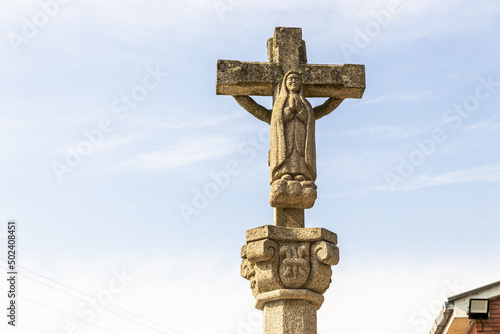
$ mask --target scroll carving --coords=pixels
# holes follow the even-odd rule
[[[331,267],[339,262],[339,249],[334,243],[324,240],[317,241],[297,240],[291,240],[278,240],[266,239],[250,242],[242,248],[242,254],[243,262],[241,266],[241,275],[250,281],[252,292],[255,297],[265,293],[282,289],[305,289],[322,295],[328,288],[331,282],[332,271]]]
[[[332,271],[331,266],[337,264],[339,260],[339,251],[337,246],[327,241],[318,241],[311,245],[311,271],[316,274],[311,276],[306,286],[306,288],[322,294],[327,290],[331,282]]]
[[[278,252],[278,244],[272,240],[267,239],[265,240],[261,240],[247,244],[242,252],[243,262],[241,268],[241,275],[250,281],[252,293],[255,297],[261,293],[272,291],[283,287],[278,274],[279,257]]]

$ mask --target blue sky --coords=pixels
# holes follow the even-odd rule
[[[0,6],[1,59],[0,78],[0,221],[18,220],[20,266],[97,297],[122,270],[135,277],[108,302],[182,333],[261,333],[248,282],[239,276],[239,252],[247,229],[272,223],[272,210],[268,203],[269,188],[267,159],[269,128],[240,108],[230,96],[215,96],[216,60],[267,61],[266,42],[277,26],[302,27],[309,64],[365,64],[367,87],[363,99],[344,101],[336,111],[317,122],[318,198],[314,208],[306,211],[306,226],[322,226],[338,234],[341,260],[319,315],[319,333],[337,331],[409,334],[428,332],[442,298],[498,280],[500,179],[500,75],[499,54],[500,8],[495,1],[277,1],[270,4],[263,1],[77,1],[4,1]],[[19,287],[22,300],[18,333],[100,332],[135,333],[174,333],[149,321],[149,328],[101,310],[93,316],[78,309],[82,301],[61,292],[65,288],[25,270]],[[230,175],[226,182],[214,187],[217,176]],[[5,249],[5,226],[0,232],[0,248]],[[257,99],[270,108],[271,98]],[[363,323],[356,315],[363,304]],[[310,99],[314,106],[323,100]]]

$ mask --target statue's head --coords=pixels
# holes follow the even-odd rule
[[[300,90],[302,86],[302,80],[301,75],[297,72],[290,72],[286,75],[285,80],[285,82],[286,88],[290,91],[294,93],[299,93]]]

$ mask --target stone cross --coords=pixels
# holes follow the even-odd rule
[[[271,168],[271,182],[270,203],[274,208],[274,224],[278,226],[304,227],[304,210],[313,207],[317,195],[315,182],[316,176],[316,163],[314,121],[332,112],[346,98],[361,98],[365,88],[365,73],[363,65],[316,65],[307,63],[306,49],[300,28],[279,28],[275,28],[274,37],[267,40],[267,50],[269,62],[243,62],[232,60],[217,60],[216,94],[232,95],[242,107],[259,119],[271,124],[271,146],[269,163]],[[301,81],[296,100],[299,107],[294,109],[304,112],[292,112],[285,116],[290,99],[287,97],[290,92],[284,80],[289,73],[293,80]],[[273,96],[274,105],[272,111],[256,103],[249,95]],[[312,108],[305,97],[330,97],[323,105]],[[286,118],[292,117],[298,121],[286,122]],[[294,139],[298,147],[294,155]]]
[[[271,140],[269,158],[271,191],[269,196],[270,204],[274,209],[274,225],[267,225],[247,230],[246,242],[241,251],[242,262],[241,275],[250,281],[252,292],[256,300],[255,307],[264,311],[264,334],[317,334],[316,312],[323,303],[323,295],[331,283],[332,268],[340,260],[336,234],[322,228],[305,228],[304,210],[313,206],[317,196],[316,185],[315,121],[333,111],[346,98],[361,98],[365,88],[365,71],[363,65],[315,65],[307,63],[305,43],[302,39],[301,28],[282,28],[278,27],[267,43],[269,62],[243,62],[231,60],[217,60],[216,94],[221,95],[232,95],[240,106],[260,120],[270,124]],[[256,103],[249,95],[273,96],[273,107],[269,109]],[[312,107],[305,97],[324,97],[328,98],[322,105]]]

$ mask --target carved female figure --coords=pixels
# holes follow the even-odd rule
[[[315,121],[333,111],[344,99],[329,98],[323,105],[312,108],[310,103],[305,99],[303,91],[303,82],[301,74],[295,71],[289,71],[284,77],[277,91],[271,111],[258,104],[251,98],[247,96],[234,96],[237,102],[246,110],[257,118],[270,124],[271,140],[269,155],[269,160],[271,179],[271,184],[277,180],[316,181]]]
[[[314,113],[310,104],[303,96],[303,88],[301,76],[298,72],[288,72],[285,76],[274,104],[271,116],[271,144],[269,156],[269,162],[271,174],[271,183],[278,179],[303,181],[305,180],[312,181],[316,180],[315,143],[314,131],[315,125],[315,118]]]

